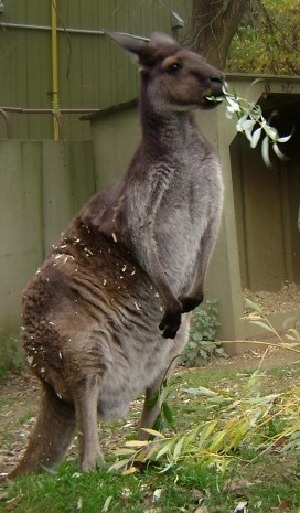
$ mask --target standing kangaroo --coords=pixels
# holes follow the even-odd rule
[[[221,217],[223,198],[223,186],[220,167],[215,155],[196,127],[192,111],[196,108],[208,109],[217,105],[222,96],[223,74],[205,62],[201,56],[183,49],[169,35],[154,33],[148,43],[130,36],[113,33],[109,36],[126,50],[138,56],[141,75],[140,108],[142,140],[125,175],[115,185],[91,198],[71,223],[23,294],[23,342],[28,361],[35,375],[39,377],[43,389],[41,407],[29,445],[19,465],[9,476],[51,467],[61,460],[77,428],[80,469],[87,471],[95,468],[101,456],[97,430],[97,413],[104,419],[126,415],[131,401],[143,389],[147,389],[140,425],[139,436],[146,436],[143,428],[152,426],[159,413],[159,406],[149,399],[158,389],[175,356],[181,353],[186,342],[191,311],[202,302],[206,268],[212,251]]]

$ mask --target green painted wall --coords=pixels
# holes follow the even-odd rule
[[[125,172],[136,149],[141,136],[138,116],[137,107],[127,107],[112,113],[104,115],[91,122],[91,132],[94,143],[97,190],[105,189],[117,180]]]
[[[51,31],[51,0],[4,0],[4,12],[0,14],[0,24],[11,23],[41,26],[43,30],[4,27],[0,28],[0,106],[6,106],[28,108],[52,108]],[[103,35],[58,32],[59,100],[61,108],[104,108],[124,102],[137,96],[137,76],[135,67],[129,57]],[[167,0],[161,1],[126,0],[57,0],[58,26],[72,29],[91,30],[118,30],[148,36],[154,30],[163,30],[171,33],[171,10],[178,11],[187,22],[187,28],[191,15],[191,0]],[[36,139],[53,138],[52,119],[45,115],[22,115],[12,114],[13,137],[23,139]],[[77,115],[64,115],[64,137],[70,139],[85,139],[90,137],[89,122],[79,121]],[[2,118],[0,118],[0,139],[6,137]],[[186,28],[179,33],[185,38]]]
[[[44,141],[0,141],[0,282],[1,286],[0,303],[0,368],[6,360],[10,360],[14,346],[19,334],[20,320],[20,302],[22,290],[41,264],[46,253],[75,214],[83,204],[95,191],[95,181],[93,147],[91,141],[66,142]]]

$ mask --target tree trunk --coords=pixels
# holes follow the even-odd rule
[[[192,44],[194,50],[204,56],[210,64],[214,65],[220,69],[224,69],[229,47],[232,40],[237,30],[242,17],[249,6],[249,0],[193,0],[192,26],[192,33],[193,37]]]

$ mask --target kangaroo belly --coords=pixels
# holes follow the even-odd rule
[[[144,388],[152,384],[168,366],[172,356],[180,352],[172,340],[164,340],[158,327],[162,313],[159,296],[151,281],[143,271],[124,258],[114,262],[113,250],[110,254],[109,266],[105,265],[105,257],[96,264],[90,255],[87,263],[60,253],[51,256],[25,292],[23,300],[23,334],[24,346],[29,363],[36,374],[53,387],[59,397],[72,402],[73,396],[81,382],[89,376],[94,376],[101,380],[98,408],[100,415],[105,419],[126,415],[130,402]]]
[[[125,350],[126,358],[119,354],[115,354],[115,361],[106,370],[101,383],[101,388],[98,401],[98,409],[100,416],[106,420],[112,418],[126,417],[131,401],[144,389],[153,384],[167,369],[175,349],[174,342],[169,340],[165,345],[160,334],[149,339],[140,341],[132,338],[127,338],[127,346]]]

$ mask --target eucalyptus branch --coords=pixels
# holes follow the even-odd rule
[[[277,157],[282,160],[286,160],[286,158],[279,148],[278,143],[282,143],[287,142],[291,138],[292,134],[284,137],[280,137],[278,131],[275,127],[270,126],[269,122],[272,117],[268,120],[263,116],[261,108],[258,104],[251,102],[246,99],[230,93],[224,88],[224,96],[227,103],[226,110],[226,117],[230,119],[237,117],[236,131],[244,134],[249,141],[251,148],[256,148],[262,136],[261,149],[262,157],[267,166],[271,168],[271,163],[269,154],[270,144]]]

